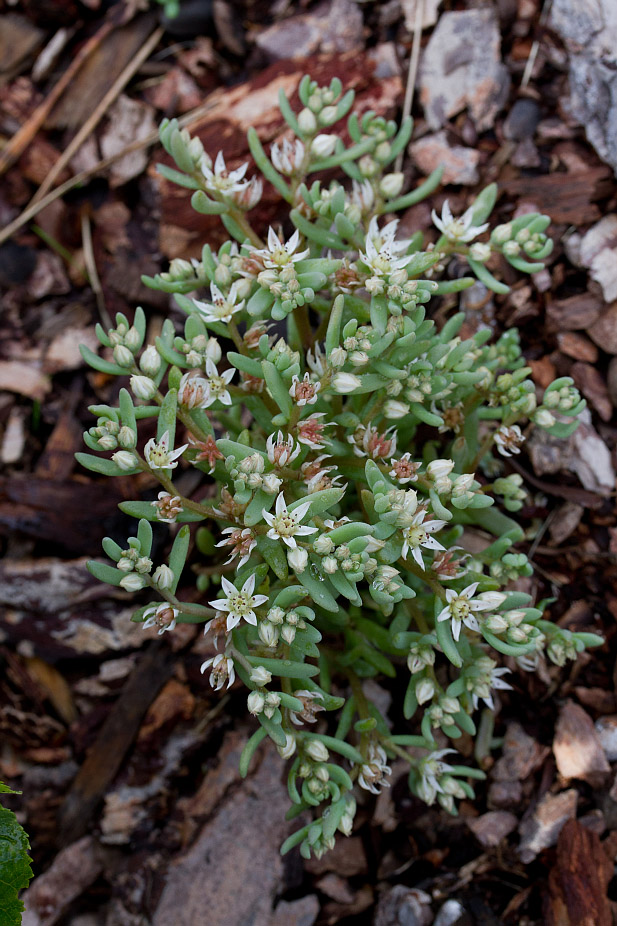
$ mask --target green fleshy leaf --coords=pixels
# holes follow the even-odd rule
[[[169,562],[169,566],[174,575],[174,580],[171,587],[171,592],[175,593],[179,580],[187,558],[190,540],[190,528],[185,524],[179,531],[175,539],[170,553]]]
[[[107,564],[96,561],[88,561],[86,565],[89,572],[98,580],[116,587],[120,587],[120,583],[126,574],[120,570]]]

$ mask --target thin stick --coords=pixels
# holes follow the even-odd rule
[[[90,220],[85,208],[82,213],[81,220],[82,244],[83,248],[84,260],[90,285],[95,295],[96,300],[101,320],[106,328],[113,327],[111,319],[106,308],[102,286],[98,273],[94,254]]]
[[[49,93],[24,124],[10,140],[0,155],[0,177],[10,167],[32,141],[55,105],[86,60],[101,44],[103,40],[117,25],[121,24],[110,18],[104,22],[97,32],[84,44]]]
[[[92,167],[83,171],[66,181],[37,202],[26,207],[23,212],[0,232],[0,245],[7,240],[26,223],[49,205],[68,192],[96,175],[127,155],[151,146],[157,142],[159,138],[157,130],[145,138],[132,143],[121,150],[100,161]],[[196,108],[178,120],[180,127],[184,127],[199,119],[218,104],[214,100]]]
[[[417,5],[414,25],[412,49],[410,57],[406,89],[403,107],[403,119],[410,115],[411,111],[417,75],[421,43],[422,29],[422,25],[424,14],[424,0],[416,0]],[[400,171],[403,163],[404,155],[404,151],[401,151],[397,157],[395,164],[395,171]]]
[[[131,61],[126,66],[108,91],[57,161],[53,166],[28,205],[30,206],[42,199],[52,187],[56,179],[103,117],[108,109],[144,62],[158,44],[164,33],[164,29],[159,27],[154,31]]]
[[[536,39],[533,43],[528,57],[522,78],[520,88],[522,89],[526,87],[530,80],[540,46],[541,39]],[[549,15],[552,4],[552,0],[546,0],[541,13],[538,23],[538,29],[543,30]]]

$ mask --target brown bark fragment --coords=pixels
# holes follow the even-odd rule
[[[608,883],[613,873],[613,866],[607,857],[597,834],[584,827],[577,820],[569,820],[562,829],[557,845],[557,860],[549,876],[549,891],[545,904],[545,926],[612,926],[613,921],[609,902],[606,893]]]

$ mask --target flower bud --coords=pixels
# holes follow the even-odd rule
[[[362,385],[361,380],[353,374],[340,372],[335,374],[332,381],[332,385],[335,391],[340,394],[349,394]]]
[[[509,625],[508,622],[503,615],[491,614],[484,619],[484,625],[491,633],[498,634],[502,633],[507,630]]]
[[[134,454],[128,451],[122,450],[113,454],[111,458],[114,463],[122,470],[126,472],[133,470],[138,466],[138,461]]]
[[[287,733],[286,736],[286,744],[282,747],[277,745],[277,750],[282,759],[289,759],[294,753],[296,749],[296,742],[295,738],[293,734]]]
[[[140,375],[134,375],[130,377],[130,385],[133,392],[136,397],[143,400],[149,400],[153,398],[157,391],[157,387],[153,380],[146,376]]]
[[[328,358],[331,365],[335,367],[343,366],[347,358],[347,352],[344,348],[338,347],[333,349]]]
[[[277,493],[282,485],[282,481],[276,474],[271,472],[264,475],[262,479],[262,484],[261,488],[268,494],[272,495]]]
[[[296,633],[296,628],[288,623],[285,623],[282,628],[280,634],[283,641],[289,645],[293,643]]]
[[[325,555],[330,553],[334,548],[334,543],[328,535],[322,534],[317,537],[313,542],[313,548],[316,553],[320,555]]]
[[[257,715],[263,711],[265,706],[265,697],[263,693],[259,691],[251,691],[247,699],[247,706],[250,713],[254,715]]]
[[[315,157],[317,159],[330,157],[334,152],[336,147],[337,137],[336,135],[323,134],[318,134],[313,140],[311,144],[311,152]]]
[[[277,646],[279,638],[279,631],[273,624],[268,621],[263,621],[259,623],[258,630],[258,634],[262,642],[268,647],[273,648]]]
[[[491,248],[489,244],[478,242],[474,242],[470,247],[469,256],[474,260],[481,263],[485,263],[491,256]]]
[[[394,400],[388,400],[384,405],[384,414],[386,418],[394,420],[395,419],[399,419],[404,417],[410,412],[410,407],[405,403]]]
[[[155,346],[153,345],[149,345],[140,357],[139,364],[140,368],[147,376],[152,377],[156,376],[160,369],[161,365],[161,358]]]
[[[305,571],[308,563],[308,554],[304,548],[296,547],[295,549],[288,551],[287,556],[290,568],[294,570],[295,573],[299,574]]]
[[[131,325],[124,338],[124,343],[133,353],[139,349],[141,342],[141,337],[136,327]]]
[[[422,678],[415,687],[415,694],[419,704],[422,704],[432,699],[435,691],[434,682],[428,678]]]
[[[337,119],[337,110],[335,106],[326,106],[320,111],[318,118],[320,124],[324,126],[329,126],[333,124]]]
[[[134,360],[133,355],[128,347],[120,344],[115,346],[113,349],[113,359],[119,366],[127,368],[132,367]]]
[[[172,586],[174,579],[174,574],[170,567],[166,565],[160,565],[155,571],[153,575],[153,580],[159,589],[166,589]]]
[[[534,423],[543,428],[551,428],[556,422],[554,415],[546,408],[539,408],[534,415]]]
[[[117,446],[118,442],[114,436],[108,433],[104,433],[98,440],[97,443],[101,450],[107,451],[114,450]]]
[[[124,576],[120,582],[120,586],[127,591],[134,592],[144,588],[147,583],[143,576],[133,572],[131,572]]]
[[[250,675],[250,681],[257,685],[262,686],[270,683],[272,679],[272,674],[264,666],[258,666],[253,668]]]
[[[205,351],[205,357],[211,359],[216,365],[221,360],[222,354],[221,348],[218,341],[215,337],[209,337]]]
[[[387,198],[393,198],[399,195],[402,189],[404,181],[404,175],[400,172],[394,172],[385,175],[382,179],[379,186],[381,194]]]
[[[305,749],[306,754],[312,759],[317,762],[326,762],[329,757],[329,752],[323,743],[319,740],[315,739],[311,739]]]
[[[337,571],[338,567],[338,563],[336,559],[332,556],[326,556],[322,561],[322,567],[324,571],[328,574],[333,574]]]
[[[279,625],[283,623],[286,615],[284,610],[280,607],[274,606],[268,612],[267,617],[268,621],[275,625]]]
[[[147,557],[143,556],[138,558],[135,565],[135,569],[138,573],[143,574],[147,574],[151,571],[152,565],[152,560]]]
[[[309,108],[305,108],[298,114],[298,126],[303,133],[310,134],[314,133],[317,128],[317,122],[314,114]]]
[[[446,459],[438,459],[429,463],[426,470],[427,474],[433,479],[440,479],[449,476],[454,467],[454,462]]]
[[[125,425],[120,430],[118,436],[118,442],[124,450],[131,450],[135,448],[137,444],[137,434],[135,430]]]

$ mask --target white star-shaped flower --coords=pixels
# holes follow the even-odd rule
[[[234,314],[242,310],[245,304],[245,299],[238,301],[238,281],[234,281],[231,286],[227,295],[224,295],[213,281],[210,286],[211,294],[211,302],[202,302],[197,300],[193,300],[195,306],[200,317],[206,322],[222,322],[227,323],[231,321]]]
[[[445,200],[440,218],[433,209],[431,216],[433,221],[436,226],[450,241],[462,243],[466,243],[472,240],[487,229],[490,223],[485,223],[479,226],[474,226],[473,221],[473,206],[468,209],[460,218],[455,218],[450,209],[448,200]]]
[[[484,593],[477,598],[473,598],[479,583],[475,581],[460,592],[450,589],[446,590],[447,605],[443,608],[437,618],[437,622],[452,619],[452,631],[455,642],[459,640],[462,624],[474,631],[479,631],[479,626],[474,613],[495,608],[505,600],[505,596],[501,593],[494,592]]]
[[[177,460],[187,448],[189,444],[185,444],[178,448],[172,451],[169,450],[169,431],[166,431],[158,442],[153,437],[148,441],[144,448],[144,455],[150,469],[174,469],[178,465]]]
[[[261,257],[265,268],[270,269],[280,269],[291,263],[295,263],[308,257],[310,253],[309,249],[296,253],[300,242],[300,234],[297,229],[287,242],[282,242],[272,227],[269,227],[267,242],[267,247],[262,249],[252,247],[251,251],[257,256]]]
[[[365,244],[365,252],[360,252],[360,258],[364,264],[368,266],[376,277],[382,277],[406,266],[412,257],[405,253],[410,243],[409,239],[396,240],[395,236],[399,220],[395,219],[385,225],[383,229],[379,229],[377,217],[373,216],[370,222]]]
[[[421,548],[432,550],[445,550],[445,547],[434,538],[429,535],[438,531],[448,523],[444,520],[435,519],[426,521],[427,512],[422,508],[413,518],[410,526],[403,530],[403,541],[402,555],[404,559],[409,553],[421,569],[425,569]]]
[[[229,632],[243,620],[255,626],[257,625],[257,617],[253,609],[268,601],[268,595],[254,595],[255,575],[251,574],[240,590],[226,578],[222,576],[222,587],[226,597],[208,603],[217,610],[228,613],[226,627]]]
[[[308,535],[317,531],[316,527],[305,526],[300,523],[310,508],[310,501],[303,502],[291,511],[287,508],[282,491],[277,497],[275,507],[275,515],[263,509],[263,516],[270,529],[266,535],[272,539],[282,539],[285,544],[293,549],[297,546],[295,537]]]
[[[225,194],[229,194],[243,190],[247,184],[243,179],[248,167],[248,161],[238,168],[230,171],[227,169],[222,151],[219,151],[214,164],[214,170],[204,162],[202,164],[202,169],[206,182],[206,188],[211,191]]]
[[[209,398],[207,408],[217,400],[226,406],[230,406],[232,402],[231,396],[227,388],[233,377],[235,372],[234,368],[230,368],[220,374],[214,362],[210,358],[206,358],[206,369],[207,381],[209,389]]]

